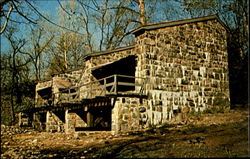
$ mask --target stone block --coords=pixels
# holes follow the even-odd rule
[[[131,118],[138,118],[138,114],[137,116],[136,113],[131,113]]]
[[[123,114],[125,114],[129,112],[129,109],[124,108],[122,111]]]
[[[142,113],[146,111],[146,108],[144,107],[139,107],[139,112],[140,112]]]

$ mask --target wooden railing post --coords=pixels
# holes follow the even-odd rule
[[[68,98],[67,100],[69,101],[70,99],[70,88],[68,91],[68,96],[67,94]]]
[[[90,85],[90,93],[89,91],[90,98],[92,98],[92,94],[91,96],[92,92],[92,82]]]
[[[115,73],[114,78],[114,87],[115,91],[114,89],[115,94],[117,94],[117,83],[118,85],[117,79],[117,75]]]
[[[106,78],[104,78],[104,96],[106,96]]]
[[[77,92],[76,99],[80,99],[80,88],[81,87],[77,88]]]

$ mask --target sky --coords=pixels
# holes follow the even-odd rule
[[[34,5],[38,11],[44,15],[46,14],[51,15],[51,17],[56,19],[57,15],[57,9],[59,6],[59,4],[57,0],[37,0],[35,1],[36,5]],[[8,40],[2,35],[1,36],[1,53],[7,53],[10,47]],[[27,29],[28,25],[23,24],[19,24],[17,25],[19,30],[17,34],[17,36],[22,37],[26,34],[25,32]],[[61,0],[60,0],[60,2],[64,2]],[[20,18],[20,16],[17,17]]]
[[[34,0],[36,1],[31,1],[29,2],[34,2],[33,6],[34,5],[38,11],[44,15],[48,15],[51,17],[47,19],[53,18],[51,20],[51,21],[56,22],[57,20],[57,11],[60,6],[58,2],[58,0]],[[5,38],[5,37],[1,35],[1,53],[6,53],[9,49],[10,46],[8,42]],[[19,32],[18,31],[17,36],[22,37],[26,37],[24,36],[27,35],[27,32],[26,32],[29,26],[21,24],[23,25],[18,24]],[[161,14],[157,13],[157,14],[160,15],[155,17],[160,17]],[[65,1],[60,0],[60,3],[62,3]],[[17,19],[20,19],[20,16],[18,16]],[[66,0],[68,1],[70,0]],[[26,36],[27,37],[29,36]]]
[[[180,6],[177,2],[171,1],[167,1],[166,5],[156,7],[159,8],[152,17],[156,17],[152,20],[153,23],[165,21],[170,21],[174,20],[187,18],[185,14],[182,13],[184,12],[178,12],[178,8]],[[60,7],[58,0],[30,0],[29,2],[33,4],[33,5],[41,14],[45,16],[49,15],[49,19],[54,22],[56,23],[58,18],[58,10]],[[28,28],[29,30],[29,26],[24,24],[18,24],[19,32],[18,30],[17,36],[22,38],[24,37],[28,38],[27,33]],[[5,37],[1,35],[1,53],[7,53],[10,47],[10,46],[7,39],[5,39]],[[164,11],[168,11],[170,13],[169,16],[165,16],[166,20],[163,18],[162,20],[162,16],[164,17],[165,14]],[[20,19],[21,15],[19,15],[15,18]],[[61,0],[59,0],[61,4],[65,1]],[[154,3],[158,1],[156,0],[156,1],[152,3],[159,4],[161,3],[156,3]],[[147,7],[147,3],[146,2],[145,7]],[[94,34],[94,36],[99,36],[96,34]],[[57,30],[60,30],[59,26]],[[65,0],[68,2],[69,2],[69,0]],[[98,29],[97,31],[94,32],[98,32]]]
[[[160,22],[169,21],[180,19],[190,18],[189,15],[184,12],[183,13],[183,9],[181,5],[175,1],[167,0],[168,1],[160,0],[162,1],[155,0],[150,2],[157,4],[161,4],[156,7],[157,9],[152,17],[155,17],[150,20],[154,23]],[[28,2],[32,3],[35,8],[44,16],[49,15],[50,18],[47,18],[54,22],[57,22],[58,16],[57,14],[60,7],[58,0],[28,0]],[[22,38],[24,37],[28,38],[27,33],[28,25],[20,24],[18,24],[19,32],[18,30],[17,36]],[[1,35],[1,53],[5,53],[9,50],[10,46],[4,36]],[[157,2],[162,2],[160,1],[167,2],[163,6],[162,3],[154,3]],[[20,15],[19,15],[15,17],[18,19],[22,19]],[[66,2],[63,0],[59,0],[60,2],[61,3]],[[98,33],[98,30],[94,30],[95,33]],[[147,8],[147,4],[150,4],[148,3],[144,3]],[[98,34],[94,34],[94,36],[99,36]],[[224,1],[228,3],[229,0]],[[59,26],[57,30],[60,30]],[[68,2],[69,2],[69,0],[65,0]],[[167,15],[164,13],[168,13]],[[13,12],[12,17],[14,14]],[[87,3],[88,0],[86,0]],[[117,0],[112,0],[115,1]]]

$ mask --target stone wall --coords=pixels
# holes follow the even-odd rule
[[[59,99],[64,97],[63,96],[63,94],[59,92],[59,88],[65,88],[69,87],[74,86],[78,83],[79,83],[81,74],[82,74],[82,69],[77,69],[79,70],[75,70],[71,71],[61,74],[56,75],[49,80],[39,82],[36,86],[36,98],[35,96],[36,103],[36,107],[47,106],[49,105],[47,97],[46,99],[43,99],[38,93],[38,91],[48,89],[46,88],[51,88],[52,93],[50,98],[51,98],[50,100],[54,99],[54,104],[61,100]],[[61,94],[62,96],[60,96]]]
[[[49,132],[64,132],[65,130],[64,126],[65,124],[65,119],[61,119],[64,117],[62,116],[65,116],[63,111],[61,112],[57,112],[47,111],[46,118],[46,131]]]
[[[52,80],[47,80],[49,81],[42,81],[38,82],[37,86],[36,84],[35,101],[35,107],[39,107],[44,106],[48,104],[48,100],[47,99],[43,99],[38,93],[38,91],[44,89],[52,87]]]
[[[72,85],[77,85],[75,84],[79,83],[80,78],[82,74],[82,69],[78,69],[76,70],[70,71],[65,73],[56,75],[55,77],[57,77],[63,80],[69,81]]]
[[[229,107],[229,94],[228,71],[228,61],[226,35],[226,29],[216,20],[199,22],[180,25],[147,31],[136,38],[137,44],[136,46],[138,54],[138,66],[135,74],[140,77],[150,77],[150,83],[146,86],[149,97],[146,104],[149,109],[147,109],[150,124],[160,124],[171,118],[175,115],[174,113],[186,106],[190,107],[194,111],[203,111],[207,109],[225,109]]]
[[[81,114],[83,115],[84,111],[83,110],[79,110],[75,111],[66,110],[65,115],[65,133],[67,134],[71,134],[75,132],[75,128],[78,127],[87,127],[87,123],[82,119]]]
[[[143,112],[144,111],[140,112],[142,104],[139,98],[124,97],[120,97],[116,99],[116,100],[114,108],[112,110],[112,131],[118,132],[121,131],[134,130],[138,130],[141,128],[142,128],[143,123],[141,123],[142,118],[146,116],[144,115],[143,117]]]

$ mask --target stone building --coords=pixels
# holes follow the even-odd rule
[[[148,25],[137,28],[132,32],[135,36],[135,45],[90,54],[84,57],[85,61],[80,69],[71,71],[64,74],[55,75],[51,80],[39,82],[36,87],[36,107],[29,111],[34,127],[51,132],[60,131],[71,133],[82,130],[110,130],[115,132],[141,129],[148,128],[153,125],[163,124],[175,119],[177,115],[183,112],[184,108],[189,108],[190,111],[219,110],[224,110],[230,107],[227,43],[227,29],[216,14],[209,16]]]

